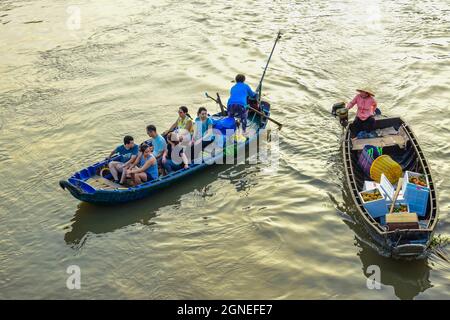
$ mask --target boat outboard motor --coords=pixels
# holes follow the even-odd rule
[[[332,107],[332,115],[339,118],[340,122],[340,123],[343,127],[347,127],[348,123],[348,110],[345,106],[345,103],[343,102],[339,102],[341,103],[335,103]]]

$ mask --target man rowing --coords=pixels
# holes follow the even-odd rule
[[[227,104],[228,112],[228,116],[231,117],[238,116],[242,125],[242,129],[245,134],[247,125],[248,105],[247,98],[256,99],[257,97],[257,93],[253,92],[249,85],[245,83],[245,76],[242,74],[238,74],[235,78],[236,84],[231,88],[230,93],[230,97]]]

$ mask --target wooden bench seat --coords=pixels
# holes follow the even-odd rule
[[[402,125],[399,129],[397,134],[389,134],[374,138],[352,140],[352,150],[357,151],[362,150],[365,145],[372,145],[378,147],[382,147],[393,146],[398,145],[401,149],[405,148],[406,144],[409,139]],[[390,132],[387,129],[386,132]]]
[[[372,145],[378,147],[384,147],[397,145],[401,148],[405,147],[407,141],[403,136],[399,135],[390,135],[386,136],[366,139],[357,139],[352,141],[352,150],[357,151],[357,150],[361,150],[363,149],[365,145]]]

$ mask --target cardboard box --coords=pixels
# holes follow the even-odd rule
[[[386,217],[386,224],[388,227],[388,231],[393,231],[397,229],[403,230],[404,229],[419,229],[419,222],[418,217],[416,213],[395,213],[391,214],[387,214]]]

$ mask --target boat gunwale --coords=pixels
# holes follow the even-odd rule
[[[430,205],[430,221],[427,229],[419,229],[424,231],[428,230],[433,231],[437,224],[439,215],[438,204],[435,187],[434,186],[434,182],[428,162],[420,146],[417,138],[408,123],[407,123],[401,119],[403,123],[402,126],[404,127],[405,131],[410,139],[411,143],[412,144],[421,163],[421,166],[428,179],[430,191],[429,203]],[[434,199],[436,203],[436,207],[432,204]]]

